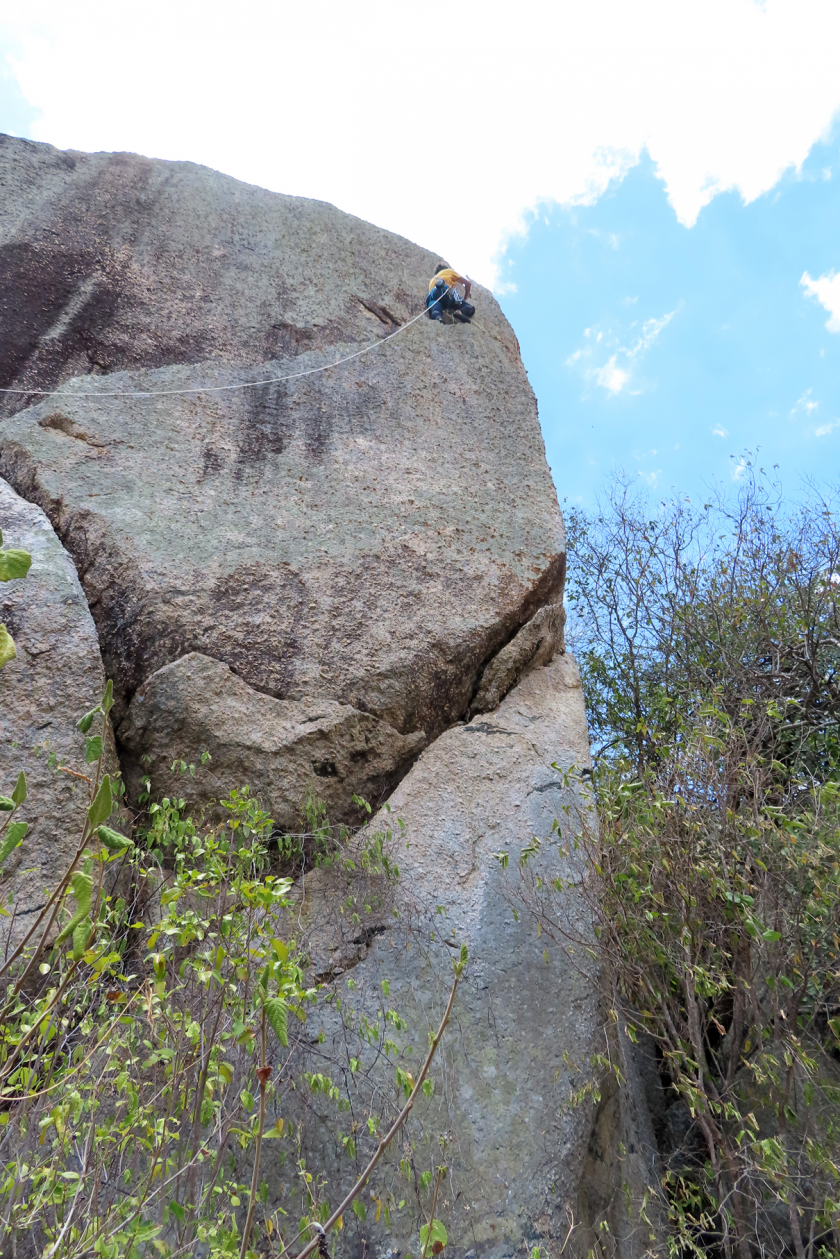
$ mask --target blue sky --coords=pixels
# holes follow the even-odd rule
[[[590,504],[609,471],[623,466],[660,492],[675,488],[698,495],[711,480],[731,481],[745,449],[758,450],[761,467],[778,464],[783,481],[793,489],[802,477],[840,477],[840,332],[828,331],[829,313],[800,281],[805,273],[819,278],[840,267],[840,155],[837,140],[816,144],[799,174],[788,172],[774,189],[745,206],[737,193],[723,193],[706,206],[690,229],[679,223],[648,155],[590,207],[544,207],[525,237],[509,243],[502,275],[516,290],[502,295],[501,302],[518,335],[529,376],[538,398],[548,457],[561,497]]]
[[[103,0],[0,0],[0,129],[65,148],[132,151],[159,158],[192,160],[277,191],[320,198],[421,243],[496,291],[517,333],[538,400],[549,459],[560,497],[590,505],[612,469],[626,467],[659,494],[677,488],[698,496],[712,479],[730,482],[746,449],[795,488],[803,476],[836,477],[840,458],[840,128],[840,4],[827,0],[519,0],[515,12],[501,0],[353,1],[246,0],[208,12],[205,0],[147,0],[141,10]],[[444,47],[454,68],[441,95],[428,75]],[[380,86],[372,98],[364,86],[373,68]]]

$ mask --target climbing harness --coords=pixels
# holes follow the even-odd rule
[[[309,376],[326,371],[353,360],[389,342],[426,315],[435,303],[431,302],[420,313],[399,327],[389,336],[372,343],[353,353],[342,357],[331,363],[293,373],[267,378],[262,380],[225,385],[193,387],[182,389],[152,390],[86,390],[82,389],[60,390],[47,390],[12,388],[0,388],[0,394],[10,394],[46,397],[64,397],[68,398],[87,397],[103,398],[108,397],[135,397],[139,398],[228,392],[260,387],[280,382]]]

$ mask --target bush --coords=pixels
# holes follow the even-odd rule
[[[810,490],[797,508],[788,508],[763,475],[751,469],[734,502],[718,498],[698,509],[678,498],[655,509],[621,480],[597,514],[569,513],[571,640],[579,659],[592,733],[597,814],[559,820],[555,831],[561,850],[586,858],[585,891],[598,944],[564,914],[566,881],[544,882],[535,840],[520,853],[518,899],[601,982],[612,1027],[655,1054],[664,1091],[659,1125],[661,1177],[653,1186],[643,1231],[651,1255],[716,1256],[796,1255],[800,1259],[840,1255],[840,631],[840,537],[831,501]],[[605,1071],[625,1085],[618,1054],[595,1058],[595,1073],[579,1097],[597,1096]]]
[[[110,682],[100,705],[80,720],[88,754],[89,808],[73,861],[31,931],[0,969],[0,1253],[59,1259],[183,1254],[256,1256],[258,1250],[306,1254],[320,1242],[314,1223],[329,1229],[351,1205],[418,1097],[445,1026],[466,956],[460,957],[446,1015],[415,1082],[401,1064],[411,1046],[397,1046],[391,1026],[400,1016],[386,1008],[359,1028],[346,1011],[348,1053],[362,1036],[380,1061],[391,1059],[398,1088],[410,1080],[406,1105],[382,1098],[389,1121],[376,1118],[353,1139],[337,1131],[347,1104],[326,1072],[305,1073],[306,1021],[320,986],[308,982],[290,879],[277,872],[303,839],[275,835],[273,820],[244,787],[220,802],[224,820],[209,826],[186,814],[182,800],[151,801],[133,840],[110,825],[114,793],[101,765],[111,699]],[[369,912],[380,885],[395,877],[390,829],[334,834],[317,801],[308,801],[307,812],[318,861],[364,877],[365,909],[352,891],[340,909],[351,916]],[[336,1099],[336,1140],[354,1160],[367,1148],[367,1166],[343,1202],[330,1204],[327,1177],[301,1157],[301,1129],[289,1120],[290,1095],[295,1089]],[[26,785],[22,774],[0,815],[0,865],[23,837]],[[277,1140],[286,1183],[271,1190],[260,1174],[262,1145]],[[361,1051],[342,1068],[363,1073]],[[387,1191],[378,1191],[387,1216],[392,1204]]]

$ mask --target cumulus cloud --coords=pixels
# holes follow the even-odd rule
[[[814,280],[806,270],[799,281],[807,297],[815,298],[829,313],[830,317],[826,323],[827,330],[835,333],[840,332],[840,275],[832,271]]]
[[[499,246],[552,204],[591,201],[649,151],[677,215],[688,226],[717,193],[733,188],[749,201],[772,187],[786,168],[799,165],[840,106],[840,6],[833,0],[633,0],[522,0],[514,9],[498,0],[428,0],[422,4],[394,4],[392,0],[241,0],[237,6],[207,6],[205,0],[148,0],[140,7],[103,0],[31,0],[0,6],[0,35],[16,48],[10,65],[26,98],[42,115],[31,126],[32,137],[67,148],[132,150],[158,157],[194,160],[279,191],[325,199],[432,248],[485,284],[499,281]]]
[[[728,430],[718,424],[712,431],[712,435],[725,439],[728,435]]]

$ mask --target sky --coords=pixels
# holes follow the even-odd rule
[[[840,463],[840,234],[836,230],[840,205],[840,6],[833,0],[524,0],[514,6],[493,0],[241,0],[236,4],[150,0],[141,7],[86,0],[0,0],[0,130],[82,150],[114,149],[196,161],[278,191],[321,198],[430,247],[464,273],[493,288],[516,330],[538,400],[548,456],[560,497],[590,505],[610,470],[625,466],[656,492],[702,493],[709,480],[737,481],[748,449],[794,484],[802,476],[832,476]]]

